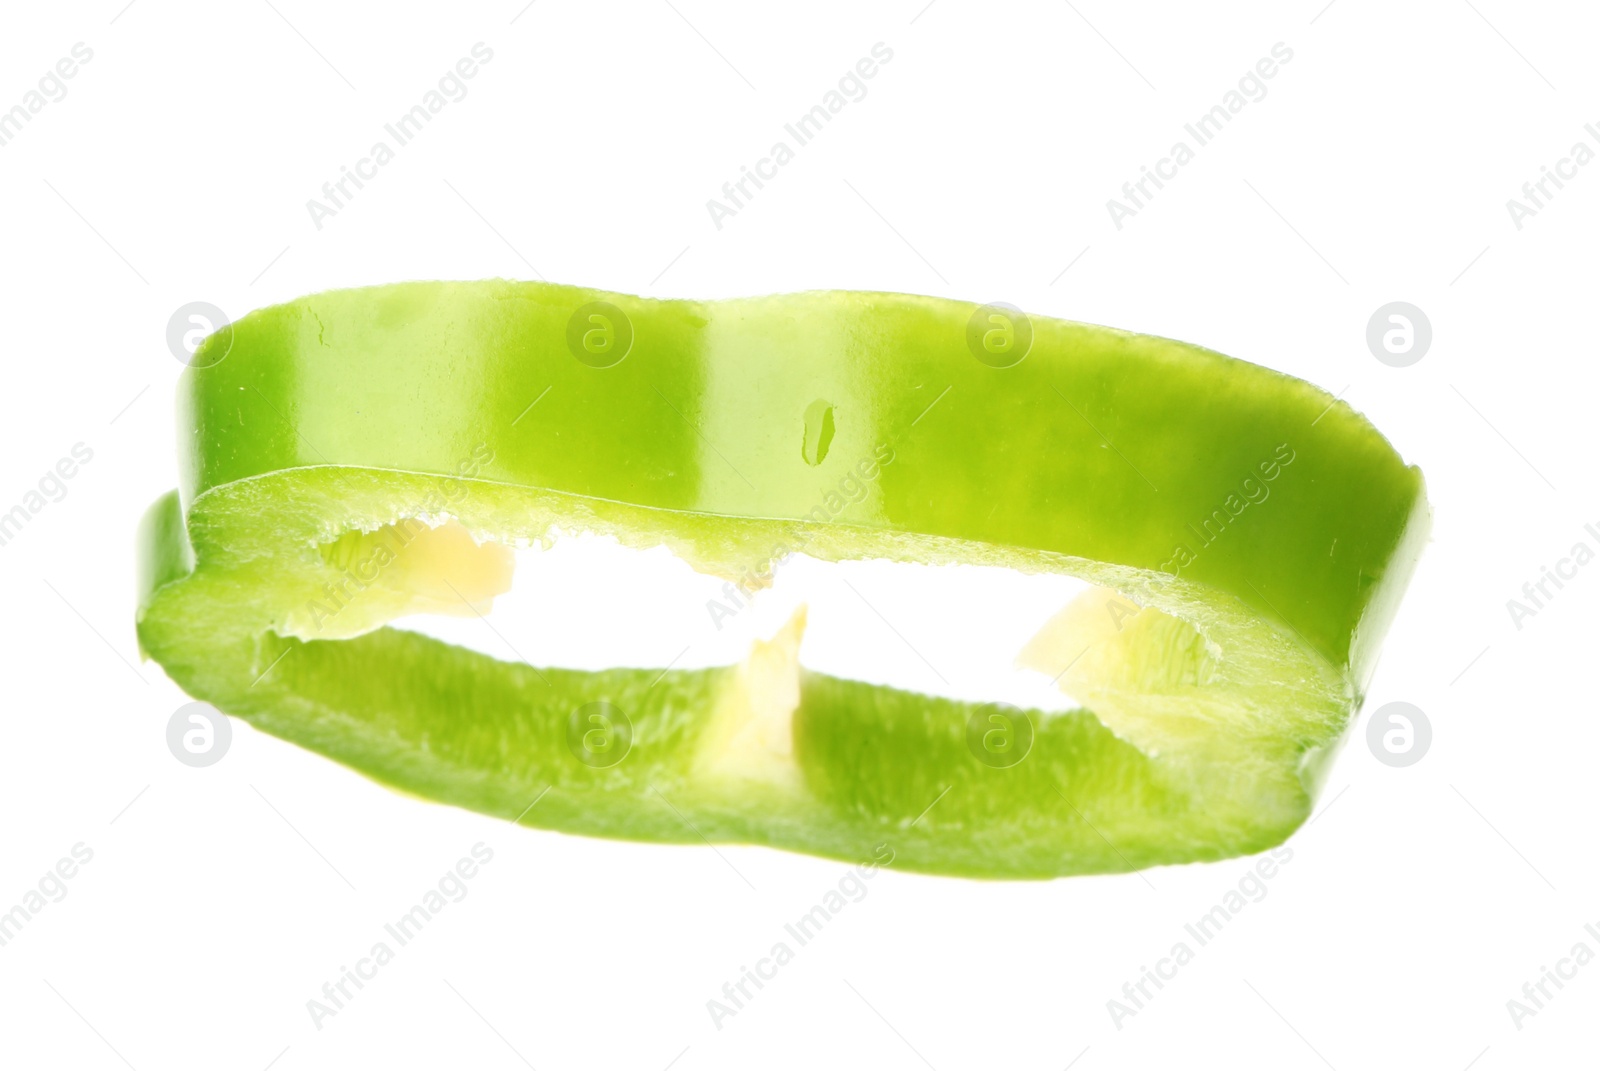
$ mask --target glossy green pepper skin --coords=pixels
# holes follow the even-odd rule
[[[1319,770],[1356,709],[1379,644],[1426,540],[1429,516],[1422,479],[1362,417],[1314,386],[1188,344],[940,299],[875,293],[824,292],[719,302],[656,301],[542,283],[414,283],[323,294],[255,312],[204,342],[180,386],[180,487],[145,520],[141,647],[194,696],[403,790],[539,826],[634,839],[745,841],[862,860],[888,842],[901,868],[995,878],[1111,871],[1257,851],[1283,840],[1307,815]],[[1018,765],[993,769],[969,753],[966,727],[984,707],[801,672],[789,767],[777,774],[706,762],[714,718],[739,670],[585,672],[518,666],[390,628],[334,641],[305,636],[288,618],[337,573],[326,550],[345,534],[440,510],[480,535],[537,540],[555,523],[611,533],[633,547],[665,544],[700,569],[738,576],[798,546],[814,557],[975,562],[1078,575],[1118,590],[1152,614],[1080,671],[1079,686],[1120,713],[1033,714],[1034,750]],[[564,735],[574,708],[613,702],[633,721],[632,752],[608,769],[574,762]],[[855,502],[831,493],[852,474],[867,488]]]

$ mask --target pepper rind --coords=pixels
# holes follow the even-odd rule
[[[322,294],[252,313],[231,326],[226,356],[211,364],[208,339],[180,383],[180,489],[146,520],[140,645],[193,695],[410,792],[515,819],[541,787],[550,791],[525,823],[633,839],[747,841],[859,859],[889,841],[902,868],[995,877],[1111,871],[1255,851],[1279,842],[1308,814],[1316,775],[1353,714],[1429,528],[1423,480],[1358,413],[1311,385],[1188,344],[1034,316],[1026,358],[1003,369],[977,360],[966,341],[975,305],[907,295],[825,292],[719,302],[656,301],[551,284],[412,283]],[[522,542],[576,527],[613,534],[630,546],[666,545],[698,568],[734,576],[794,548],[820,558],[984,563],[1083,576],[1186,623],[1224,655],[1214,693],[1176,691],[1153,670],[1106,669],[1137,707],[1207,711],[1201,742],[1157,748],[1167,722],[1140,728],[1086,712],[1033,716],[1039,732],[1030,760],[1003,771],[978,764],[961,742],[975,705],[804,673],[792,731],[801,776],[792,785],[708,775],[692,760],[730,670],[672,671],[642,693],[635,671],[532,671],[391,629],[337,641],[294,636],[287,617],[337,574],[320,550],[342,535],[421,515],[445,513],[486,537]],[[611,771],[574,764],[560,736],[571,708],[598,697],[624,705],[635,720],[635,752]],[[621,312],[631,340],[625,356],[604,368],[576,359],[566,340],[574,314],[596,302]],[[831,446],[808,450],[807,416],[821,401],[831,417]]]

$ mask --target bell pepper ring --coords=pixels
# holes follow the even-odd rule
[[[1367,685],[1383,637],[1426,541],[1431,519],[1422,475],[1351,407],[1310,384],[1182,342],[937,298],[866,292],[819,292],[723,301],[654,300],[541,282],[416,282],[324,293],[253,312],[204,340],[179,382],[180,486],[152,506],[140,527],[139,647],[190,695],[402,792],[542,828],[635,841],[758,844],[857,862],[892,849],[896,869],[987,878],[1045,878],[1232,857],[1277,846],[1303,822]],[[939,697],[814,672],[799,665],[800,616],[738,665],[699,669],[568,669],[506,661],[384,624],[416,611],[482,614],[510,584],[512,548],[544,541],[554,531],[610,535],[629,548],[665,547],[698,571],[732,579],[794,547],[817,559],[979,564],[1078,577],[1093,585],[1046,624],[1018,658],[1051,678],[1082,708],[1051,712]],[[859,497],[829,493],[852,474],[868,486]],[[547,390],[562,402],[521,420]]]

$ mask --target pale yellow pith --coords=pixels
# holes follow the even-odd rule
[[[353,531],[320,548],[323,561],[330,567],[325,584],[291,612],[282,633],[302,639],[344,639],[363,634],[403,615],[420,613],[462,616],[484,615],[491,611],[494,597],[510,591],[515,559],[512,549],[498,542],[478,542],[466,528],[452,519],[434,526],[414,517],[370,531]]]
[[[749,656],[736,667],[720,698],[696,760],[701,772],[716,778],[763,781],[788,787],[798,786],[800,775],[793,749],[792,719],[800,700],[799,650],[806,623],[806,608],[802,605],[772,639],[753,643]]]

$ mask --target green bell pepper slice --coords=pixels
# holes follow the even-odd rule
[[[999,879],[1116,871],[1252,853],[1280,843],[1306,819],[1332,753],[1351,720],[1430,527],[1423,478],[1351,407],[1304,382],[1185,343],[933,297],[832,291],[713,302],[659,301],[545,283],[413,283],[325,293],[254,312],[205,340],[179,382],[180,488],[154,504],[141,527],[140,649],[192,696],[406,793],[549,829],[640,841],[754,843],[856,861],[892,852],[896,868]],[[629,548],[664,546],[700,571],[743,578],[797,548],[818,559],[984,564],[1081,577],[1097,586],[1054,619],[1022,654],[1087,708],[1052,714],[936,697],[814,673],[797,665],[798,622],[734,667],[581,671],[498,660],[383,623],[420,608],[479,613],[508,582],[508,546],[545,540],[553,527],[613,535]],[[588,759],[588,725],[631,733],[620,761]],[[1032,737],[1022,761],[993,761],[984,747]],[[867,489],[848,499],[833,492],[852,477]],[[548,391],[536,419],[520,419]]]

